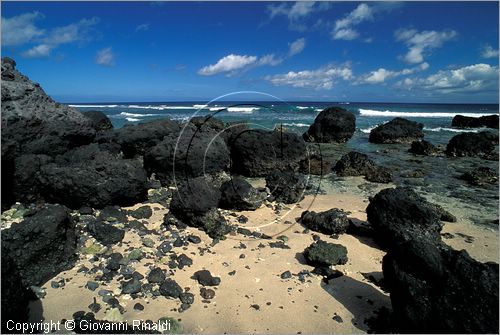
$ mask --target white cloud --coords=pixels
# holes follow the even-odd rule
[[[273,54],[267,54],[269,55],[262,56],[258,61],[256,64],[259,65],[268,65],[275,66],[281,63],[282,63],[283,59],[282,58],[278,58]]]
[[[359,34],[353,27],[363,22],[363,21],[372,20],[374,11],[373,8],[366,4],[362,3],[357,6],[353,11],[348,14],[343,18],[336,21],[335,26],[331,33],[333,39],[340,40],[352,40],[358,38]]]
[[[146,24],[141,24],[136,27],[135,31],[137,32],[144,31],[148,31],[150,26],[150,24],[148,23],[144,23]]]
[[[405,43],[409,49],[406,55],[401,58],[408,63],[413,64],[424,62],[424,56],[429,50],[441,47],[443,43],[456,37],[457,33],[453,30],[439,31],[422,31],[420,32],[414,29],[400,29],[395,32],[395,36],[396,40]]]
[[[360,77],[357,83],[366,84],[379,84],[385,82],[386,80],[405,75],[409,75],[417,72],[426,70],[430,67],[428,63],[423,63],[419,65],[412,68],[408,68],[398,71],[388,70],[384,68],[380,68],[365,75]]]
[[[331,3],[327,1],[299,1],[297,2],[282,2],[278,4],[272,4],[268,6],[268,9],[271,20],[272,19],[278,16],[284,16],[288,18],[289,22],[289,29],[294,30],[302,31],[306,30],[305,20],[314,12],[323,11],[328,9],[331,7]]]
[[[490,45],[485,45],[483,49],[482,48],[481,56],[484,58],[498,58],[499,54],[499,50],[497,49],[492,49],[494,48]]]
[[[305,38],[299,38],[290,44],[288,55],[290,57],[291,57],[302,52],[306,45],[306,41]]]
[[[224,72],[229,73],[242,69],[254,63],[258,60],[256,56],[239,55],[231,54],[222,58],[215,64],[206,66],[200,69],[198,72],[201,75],[209,76]]]
[[[292,71],[285,74],[280,74],[267,76],[263,79],[270,81],[274,86],[290,86],[300,88],[312,88],[317,90],[324,89],[328,90],[332,88],[337,79],[349,80],[353,78],[352,71],[348,65],[337,67],[332,65],[328,65],[315,70],[305,70],[296,72]]]
[[[431,91],[434,93],[478,93],[486,91],[498,91],[498,67],[487,64],[481,63],[450,70],[441,70],[425,78],[407,78],[397,83],[398,87],[409,89],[417,89]]]
[[[115,57],[112,51],[112,47],[108,47],[100,50],[97,52],[95,60],[96,64],[103,66],[110,67],[114,66],[115,64]]]
[[[342,40],[353,40],[359,37],[359,33],[356,31],[349,28],[347,29],[341,29],[337,31],[332,32],[332,35],[333,39]]]
[[[44,34],[44,30],[36,27],[34,21],[44,17],[40,12],[33,12],[31,13],[26,13],[9,18],[1,17],[2,43],[5,46],[21,45],[30,42],[35,38],[42,36]]]
[[[45,44],[42,44],[35,46],[26,51],[22,53],[22,56],[28,58],[34,58],[47,57],[49,56],[52,49],[52,46]]]

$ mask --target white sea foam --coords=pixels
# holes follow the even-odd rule
[[[135,122],[140,121],[140,119],[128,117],[127,116],[126,120],[131,122]]]
[[[465,132],[476,133],[484,130],[487,128],[469,129],[461,129],[453,128],[441,127],[431,128],[423,127],[424,131],[438,132],[442,131],[453,132],[461,133]]]
[[[376,126],[372,127],[359,129],[361,132],[366,133],[370,133]]]
[[[404,112],[392,111],[388,110],[382,111],[366,109],[359,109],[360,115],[367,116],[390,117],[405,117],[412,118],[410,117],[429,118],[452,118],[457,115],[472,117],[478,117],[492,115],[497,115],[497,113],[472,113],[450,112]]]
[[[115,108],[119,106],[120,105],[68,105],[68,106],[76,108]]]
[[[309,127],[309,125],[304,123],[283,123],[284,126],[299,127]]]
[[[313,107],[301,106],[296,106],[296,108],[300,110],[309,109],[313,109]]]
[[[121,112],[120,115],[127,117],[137,118],[141,117],[156,116],[163,115],[161,114],[139,114],[135,113]]]

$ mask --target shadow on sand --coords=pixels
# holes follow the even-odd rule
[[[353,316],[352,322],[354,326],[363,331],[367,332],[369,328],[365,323],[366,319],[374,316],[374,311],[382,307],[392,308],[389,296],[384,294],[370,284],[359,281],[347,276],[343,276],[332,280],[330,280],[328,284],[321,283],[321,287],[331,295],[336,300],[342,304]]]

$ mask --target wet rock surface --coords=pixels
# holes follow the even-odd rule
[[[332,107],[324,110],[318,114],[313,123],[308,130],[303,136],[306,141],[322,143],[343,143],[348,141],[354,133],[355,129],[355,123],[356,119],[354,114],[342,108]]]
[[[387,144],[402,143],[411,143],[414,141],[418,141],[424,137],[423,130],[423,124],[401,118],[398,117],[382,125],[376,127],[370,132],[369,141],[373,143]]]

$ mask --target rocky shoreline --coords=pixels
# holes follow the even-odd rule
[[[271,306],[278,308],[270,316],[285,321],[280,311],[300,314],[302,309],[315,309],[315,322],[300,331],[338,332],[498,332],[498,263],[476,261],[465,250],[456,251],[442,240],[443,222],[456,222],[458,218],[441,207],[422,198],[410,188],[392,187],[395,179],[388,169],[364,154],[350,151],[335,162],[322,155],[321,144],[347,142],[355,131],[355,115],[343,109],[325,108],[305,134],[250,129],[245,124],[227,124],[213,117],[192,118],[186,124],[165,119],[114,129],[103,112],[82,113],[55,102],[37,85],[17,71],[13,59],[2,58],[2,331],[13,332],[7,328],[6,320],[19,322],[36,319],[36,311],[48,320],[70,319],[106,325],[113,322],[130,322],[137,317],[150,321],[167,320],[173,324],[169,332],[258,331],[244,328],[262,316],[248,316],[240,327],[232,325],[229,309],[219,310],[226,317],[227,329],[223,322],[203,321],[218,328],[195,327],[193,318],[225,302],[240,314],[262,313]],[[372,130],[369,139],[372,143],[408,145],[408,151],[437,158],[476,157],[478,160],[498,160],[498,132],[461,133],[453,137],[444,149],[424,140],[423,124],[397,118]],[[313,181],[328,175],[353,178],[361,176],[374,185],[371,199],[323,196]],[[498,185],[498,172],[479,166],[458,177],[473,187]],[[346,292],[339,294],[334,285],[361,286],[361,273],[373,272],[365,289],[379,298],[374,306],[370,299]],[[458,127],[493,127],[495,120],[457,120],[452,121]],[[260,294],[272,287],[255,287],[261,282],[289,290],[285,300],[268,291],[265,299]],[[300,305],[284,301],[300,298],[305,290],[321,301],[321,312],[313,299]],[[283,326],[257,328],[259,332],[291,331]],[[367,264],[358,250],[366,250],[373,256]],[[250,292],[236,298],[230,295],[240,290]],[[353,316],[348,326],[340,314]],[[360,299],[369,299],[373,306],[368,309]],[[71,302],[64,299],[65,287]],[[34,306],[42,304],[45,312]]]

